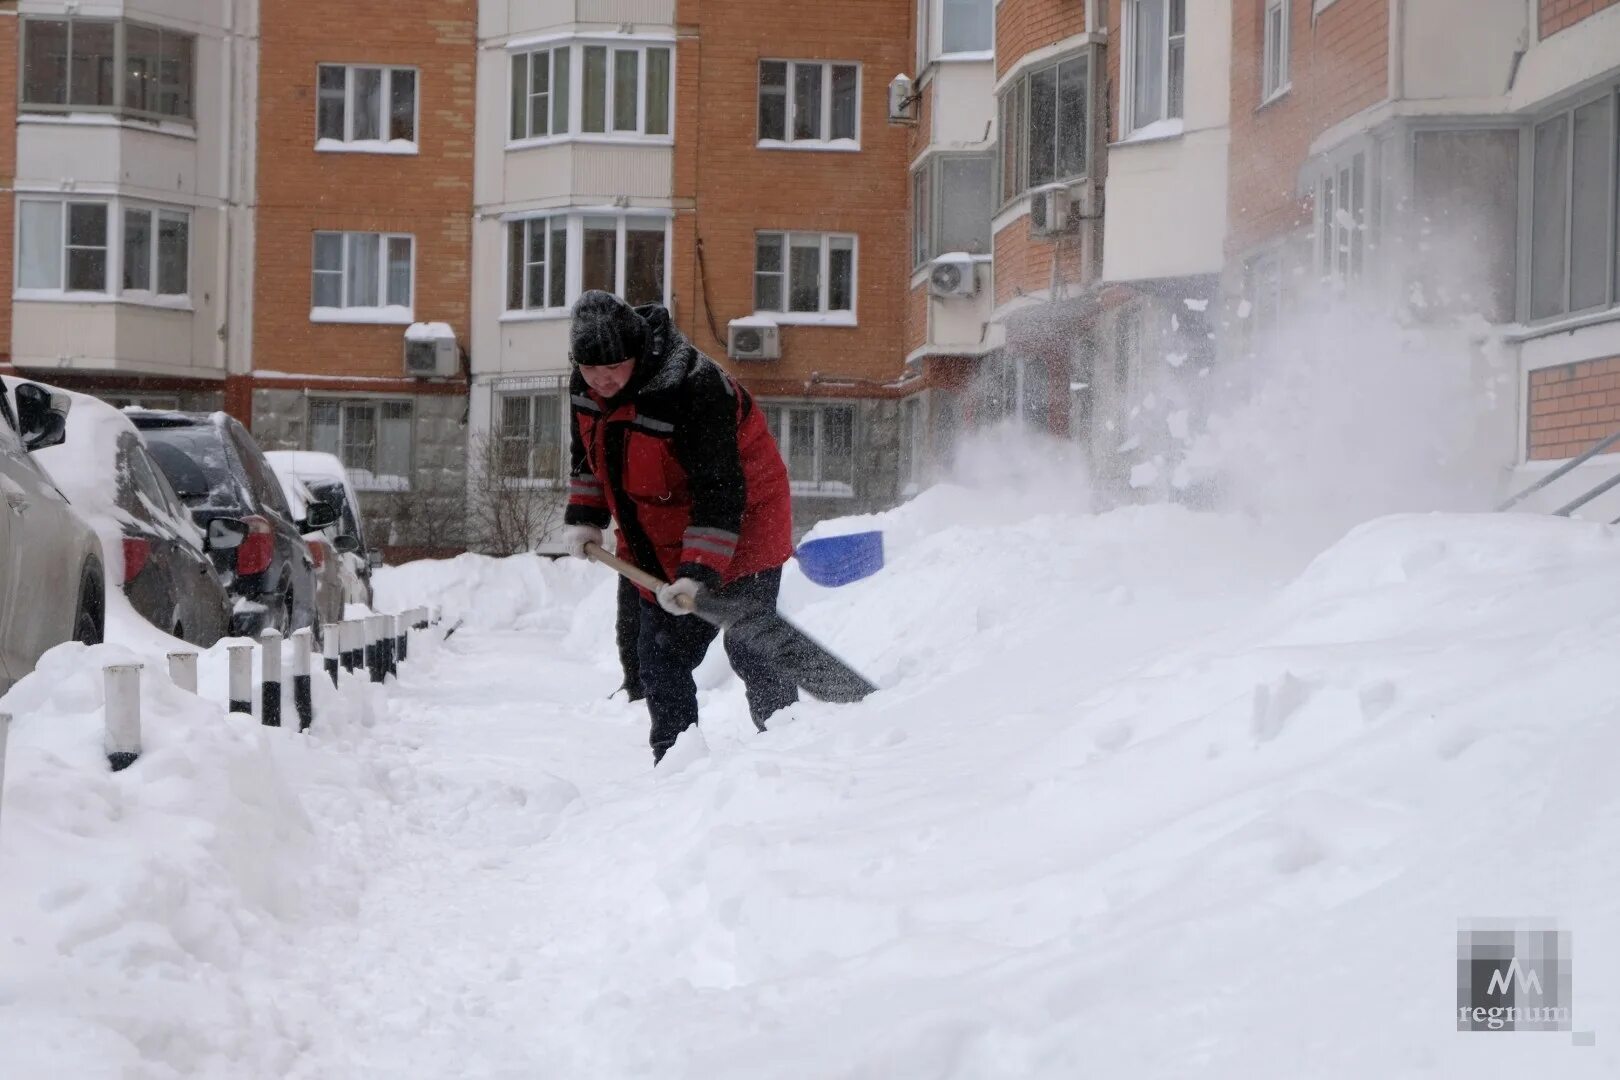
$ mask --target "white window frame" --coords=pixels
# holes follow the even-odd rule
[[[336,405],[338,412],[338,447],[335,455],[343,465],[350,482],[357,491],[386,491],[401,492],[410,490],[417,456],[416,420],[417,412],[415,400],[409,397],[351,396],[308,394],[306,398],[305,446],[315,450],[312,413],[314,405]],[[349,407],[370,407],[375,413],[374,428],[377,439],[376,452],[381,455],[382,409],[390,405],[404,405],[410,412],[410,438],[407,449],[407,464],[403,475],[369,472],[351,467],[343,458]]]
[[[1097,109],[1099,68],[1104,56],[1098,48],[1086,47],[1042,60],[1019,71],[1005,83],[997,97],[996,104],[1000,141],[994,153],[996,200],[1001,209],[1036,186],[1031,180],[1030,157],[1032,118],[1031,84],[1034,75],[1050,70],[1057,74],[1063,66],[1084,57],[1087,62],[1086,92],[1085,168],[1078,174],[1057,173],[1052,180],[1043,182],[1073,184],[1083,181],[1091,175],[1098,144],[1098,126],[1102,121]],[[1015,190],[1007,190],[1007,156],[1014,154]],[[1054,105],[1054,160],[1056,164],[1056,143],[1060,132],[1059,119]],[[1006,123],[1009,102],[1015,103],[1016,124]],[[1061,81],[1054,87],[1061,97]]]
[[[993,254],[994,240],[993,218],[998,208],[997,184],[1001,161],[999,154],[991,151],[969,153],[949,152],[931,155],[911,172],[912,201],[911,230],[911,250],[914,270],[920,269],[936,258],[953,250],[961,250],[970,255],[988,256]],[[944,246],[943,237],[945,214],[943,203],[943,173],[946,162],[976,160],[988,167],[990,182],[984,220],[987,236],[985,251],[967,251],[963,248],[951,249]]]
[[[821,232],[810,230],[761,230],[756,233],[756,253],[755,274],[758,275],[758,242],[761,237],[772,236],[780,237],[783,243],[783,265],[778,309],[756,309],[754,316],[767,319],[779,325],[812,325],[850,327],[858,325],[859,271],[859,236],[853,233]],[[791,291],[792,239],[796,237],[816,236],[820,244],[819,279],[819,303],[817,312],[795,312],[786,310]],[[850,309],[829,310],[831,244],[834,239],[851,241],[851,267]]]
[[[1292,0],[1266,0],[1263,13],[1262,84],[1262,104],[1268,103],[1286,94],[1291,87],[1290,65],[1291,15]]]
[[[494,387],[491,434],[497,443],[497,460],[504,466],[505,443],[515,438],[504,433],[505,409],[508,400],[522,399],[527,402],[527,433],[523,440],[527,448],[525,454],[525,476],[501,474],[498,478],[501,482],[536,488],[556,488],[566,483],[569,469],[570,420],[567,383],[559,377],[548,385],[531,386]],[[554,399],[559,414],[557,450],[558,469],[556,476],[535,476],[532,469],[536,410],[537,400]]]
[[[310,322],[327,324],[359,324],[408,325],[415,321],[417,245],[413,234],[394,232],[374,232],[366,230],[316,230],[311,233],[311,299]],[[388,284],[388,248],[391,241],[403,239],[410,242],[411,248],[409,287],[411,303],[407,305],[392,305],[384,302],[374,306],[354,306],[347,303],[350,280],[350,254],[352,238],[359,236],[380,236],[378,278],[379,300],[386,301]],[[316,306],[314,302],[316,274],[341,273],[343,304],[337,307]],[[315,262],[318,242],[321,235],[335,235],[343,237],[341,270],[337,271],[317,269]]]
[[[767,424],[772,411],[780,413],[778,449],[784,464],[789,469],[791,493],[842,498],[853,497],[855,493],[853,479],[857,470],[858,452],[858,413],[853,403],[840,401],[764,399],[757,404],[767,412]],[[850,421],[850,462],[851,482],[823,480],[824,423],[827,412],[834,408],[848,410]],[[815,480],[793,480],[791,474],[791,426],[786,415],[792,410],[813,410],[815,417]]]
[[[170,306],[177,301],[189,299],[190,279],[190,213],[182,210],[132,203],[127,203],[121,207],[116,224],[121,248],[117,280],[120,294],[138,301]],[[128,216],[132,213],[147,214],[151,229],[148,280],[152,287],[146,290],[130,289],[123,286],[127,255],[122,249],[126,233],[125,228]],[[186,227],[187,247],[185,264],[186,288],[178,293],[168,293],[161,290],[161,225],[165,221],[181,221]]]
[[[900,497],[905,498],[915,496],[921,489],[926,473],[929,419],[929,399],[926,391],[901,400],[900,406],[900,438],[903,452],[899,464]]]
[[[75,4],[69,4],[66,11],[52,14],[36,13],[25,14],[19,23],[18,60],[19,65],[16,102],[19,113],[52,114],[99,113],[181,125],[195,129],[197,105],[197,79],[199,67],[198,35],[178,28],[138,19],[77,14]],[[33,22],[65,22],[69,24],[69,61],[68,86],[72,83],[71,40],[74,24],[112,25],[114,32],[114,55],[113,102],[109,104],[55,104],[25,101],[26,78],[24,74],[28,25]],[[145,30],[190,39],[190,82],[185,95],[190,113],[168,113],[129,107],[125,102],[129,69],[128,30],[132,26]]]
[[[1186,25],[1179,36],[1181,49],[1183,98],[1180,113],[1171,114],[1171,44],[1178,36],[1171,32],[1171,6],[1178,0],[1123,0],[1123,42],[1121,56],[1121,128],[1123,140],[1129,142],[1132,136],[1147,129],[1156,128],[1165,138],[1180,134],[1184,125],[1187,62]],[[1135,93],[1135,58],[1139,6],[1143,3],[1163,3],[1165,32],[1161,48],[1161,63],[1162,77],[1159,91],[1162,104],[1161,115],[1137,124]],[[1183,17],[1185,22],[1186,12],[1192,0],[1184,0]]]
[[[985,49],[948,52],[944,49],[945,0],[918,0],[917,43],[918,60],[917,71],[922,73],[931,63],[972,62],[993,60],[995,56],[995,12],[1001,0],[978,0],[991,9],[991,44]]]
[[[69,302],[114,302],[181,310],[193,310],[190,293],[195,246],[192,211],[187,208],[110,196],[67,197],[57,194],[22,192],[16,196],[14,239],[14,299],[24,301]],[[106,269],[104,287],[99,290],[67,290],[69,205],[78,204],[98,205],[107,208],[107,233],[104,244]],[[22,204],[43,203],[59,207],[60,248],[59,287],[22,287]],[[127,210],[152,214],[150,290],[124,289],[124,221]],[[186,292],[177,294],[157,293],[160,216],[186,222]]]
[[[1357,139],[1329,155],[1315,168],[1313,221],[1315,268],[1318,279],[1346,289],[1369,278],[1379,192],[1379,174],[1375,148],[1370,141]],[[1354,202],[1357,192],[1360,196],[1360,220],[1354,216]]]
[[[420,68],[406,66],[359,63],[322,63],[317,66],[315,86],[315,147],[318,152],[393,154],[419,154],[422,84]],[[415,137],[410,140],[397,140],[386,137],[361,140],[354,138],[356,77],[356,70],[376,70],[382,72],[380,134],[386,136],[392,121],[392,101],[393,81],[397,72],[411,73],[414,81],[412,131]],[[320,135],[321,71],[329,69],[343,69],[345,76],[344,99],[344,135],[341,139]]]
[[[778,57],[762,57],[756,67],[755,123],[757,148],[771,150],[857,152],[861,151],[862,111],[864,103],[864,65],[854,61],[796,60]],[[820,130],[826,134],[821,139],[794,138],[794,121],[798,106],[796,70],[801,67],[821,67]],[[768,63],[780,63],[786,65],[786,77],[783,139],[767,138],[759,128],[758,111],[759,97],[764,93],[763,66]],[[855,130],[853,138],[832,138],[833,94],[833,72],[835,68],[855,68]]]
[[[520,321],[569,317],[570,309],[583,290],[585,219],[590,218],[613,217],[617,222],[615,258],[615,294],[623,296],[627,269],[626,254],[626,236],[630,219],[662,221],[664,228],[663,296],[659,302],[668,307],[670,303],[674,237],[672,212],[662,210],[639,212],[613,208],[585,208],[576,207],[555,211],[515,214],[503,218],[503,309],[502,321]],[[511,296],[511,225],[536,221],[549,222],[559,218],[567,219],[567,265],[565,269],[565,304],[559,307],[544,306],[515,309],[508,307]],[[527,297],[527,281],[524,286]]]
[[[1620,125],[1620,86],[1611,83],[1598,92],[1591,91],[1533,117],[1521,137],[1521,176],[1526,190],[1523,196],[1519,240],[1521,254],[1519,270],[1521,322],[1538,326],[1603,315],[1620,305],[1620,163],[1617,159]],[[1575,219],[1576,215],[1575,134],[1576,112],[1608,99],[1610,143],[1606,157],[1609,165],[1605,203],[1610,215],[1607,237],[1605,300],[1595,305],[1574,308]],[[1537,170],[1536,135],[1541,126],[1562,117],[1565,124],[1562,242],[1563,249],[1562,300],[1558,311],[1544,315],[1534,314],[1535,284],[1534,276],[1537,235],[1535,215]]]
[[[675,38],[638,34],[558,35],[507,44],[505,116],[506,150],[516,151],[572,142],[673,146],[677,113],[678,52]],[[569,56],[567,131],[538,136],[512,137],[513,58],[518,55],[568,50]],[[637,51],[637,124],[634,132],[613,130],[614,94],[614,52]],[[584,131],[585,86],[584,51],[588,47],[606,47],[607,65],[604,101],[605,132]],[[669,56],[669,69],[667,133],[647,134],[647,111],[648,51],[665,49]]]

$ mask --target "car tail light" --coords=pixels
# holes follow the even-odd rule
[[[307,543],[315,569],[320,570],[324,567],[325,559],[325,544],[318,541]]]
[[[270,523],[265,518],[258,516],[249,516],[243,519],[249,528],[249,534],[236,550],[236,569],[239,576],[254,575],[267,570],[271,564],[274,540]]]
[[[151,550],[151,543],[147,538],[127,536],[123,538],[124,584],[129,584],[141,573],[149,558]]]

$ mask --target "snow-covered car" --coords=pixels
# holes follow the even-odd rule
[[[329,625],[343,620],[347,599],[341,555],[337,538],[327,535],[327,530],[336,529],[334,525],[322,530],[306,534],[304,538],[314,562],[317,580],[316,601],[319,625]],[[294,517],[300,520],[307,519],[309,507],[321,502],[299,477],[285,470],[272,453],[266,452],[266,459],[271,465]]]
[[[64,442],[71,401],[64,393],[29,382],[7,379],[0,397],[0,692],[32,671],[40,656],[52,647],[71,640],[92,644],[102,641],[105,623],[105,580],[100,545],[94,530],[75,510],[33,455]]]
[[[380,564],[379,552],[368,546],[356,492],[342,462],[332,454],[309,451],[269,451],[265,455],[279,474],[295,476],[318,499],[330,506],[339,514],[339,520],[322,531],[338,547],[347,602],[371,606],[373,598],[371,576],[373,566]],[[342,538],[352,538],[353,544],[348,543]]]
[[[155,463],[134,425],[115,408],[94,397],[63,391],[71,402],[65,443],[36,451],[34,457],[99,536],[108,583],[121,586],[134,609],[155,627],[193,644],[208,648],[229,631],[231,602],[209,555],[210,549],[227,550],[239,544],[248,531],[242,522],[223,518],[211,522],[209,536],[200,530]]]
[[[233,599],[232,634],[253,635],[272,627],[284,633],[318,624],[316,567],[303,535],[331,524],[337,516],[326,505],[310,505],[305,518],[296,518],[264,454],[240,423],[228,415],[136,410],[125,413],[141,433],[160,468],[201,529],[220,518],[237,519],[249,526],[246,539],[234,550],[212,552],[215,565]]]

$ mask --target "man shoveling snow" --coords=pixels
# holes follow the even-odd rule
[[[688,618],[692,602],[705,593],[757,607],[775,609],[783,565],[793,553],[790,485],[786,468],[761,412],[745,389],[679,332],[666,309],[655,304],[633,309],[610,293],[589,290],[575,303],[571,338],[572,381],[571,478],[563,538],[572,556],[588,558],[588,544],[600,545],[609,520],[616,521],[618,556],[667,582],[655,592],[641,588],[636,641],[640,680],[651,718],[650,740],[656,763],[699,715],[693,673],[719,631],[701,618]],[[797,700],[797,686],[743,636],[726,631],[725,646],[729,660],[746,687],[751,716],[762,731],[769,716]]]

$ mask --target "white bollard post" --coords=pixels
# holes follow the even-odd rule
[[[343,654],[343,640],[347,624],[341,621],[326,627],[323,639],[323,667],[335,688],[339,681],[339,670]]]
[[[367,655],[371,682],[380,684],[385,682],[387,672],[384,658],[382,638],[382,616],[373,615],[367,619]]]
[[[281,727],[281,684],[283,635],[277,630],[270,628],[261,633],[261,722],[263,726]]]
[[[168,654],[169,673],[171,680],[181,689],[193,694],[197,694],[198,682],[198,653],[189,651],[177,651]]]
[[[299,723],[297,728],[303,732],[311,726],[313,719],[313,705],[311,679],[312,645],[313,631],[307,628],[295,631],[293,638],[293,666],[292,671],[294,702]]]
[[[105,752],[113,772],[121,771],[134,763],[141,753],[141,722],[140,677],[142,666],[138,664],[110,665],[104,668]]]
[[[252,715],[252,658],[254,646],[244,644],[228,646],[229,681],[229,712]]]

